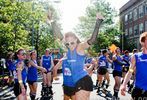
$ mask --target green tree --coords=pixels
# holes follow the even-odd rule
[[[42,5],[42,2],[37,2],[33,1],[27,2],[19,2],[15,0],[0,0],[0,28],[1,26],[0,33],[0,50],[1,54],[0,57],[5,57],[5,54],[10,50],[15,51],[20,48],[30,49],[35,47],[35,49],[47,47],[47,46],[49,47],[55,45],[55,41],[54,43],[53,41],[53,35],[51,27],[47,21],[47,14],[50,6],[51,9],[53,7],[50,5],[46,6]],[[40,22],[46,23],[47,25],[47,26],[44,31],[43,29],[40,33]],[[40,37],[44,37],[43,39],[47,41],[45,42],[50,44],[44,44],[44,42],[42,42],[42,38]],[[58,18],[55,13],[55,18],[58,19]],[[49,3],[43,3],[47,5]],[[51,40],[52,42],[50,42]]]
[[[28,39],[26,38],[28,34],[28,33],[25,29],[24,25],[22,24],[26,21],[24,19],[26,18],[28,14],[25,10],[24,6],[14,0],[1,0],[0,3],[0,28],[1,26],[0,33],[0,43],[1,47],[0,48],[0,52],[4,53],[4,54],[9,50],[16,50],[17,48],[24,47],[28,47],[26,42],[24,42]]]
[[[104,17],[105,18],[103,24],[101,26],[99,34],[97,38],[97,40],[95,44],[94,44],[92,48],[93,48],[94,52],[98,52],[102,49],[107,48],[109,48],[107,47],[114,43],[118,45],[119,47],[119,36],[121,32],[119,31],[119,27],[118,25],[114,23],[114,21],[117,15],[117,11],[116,13],[115,9],[111,8],[109,3],[104,0],[92,0],[91,3],[92,4],[88,7],[87,7],[85,16],[83,16],[79,18],[80,22],[75,29],[76,33],[82,37],[82,38],[86,39],[90,37],[93,31],[95,23],[96,18],[96,14],[97,12],[101,13]]]

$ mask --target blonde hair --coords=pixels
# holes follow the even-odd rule
[[[64,39],[65,42],[65,39],[69,37],[73,37],[73,38],[77,39],[77,43],[81,43],[80,42],[79,38],[74,34],[76,33],[71,32],[67,32],[66,34],[65,32]]]
[[[141,43],[146,41],[145,40],[147,37],[147,32],[145,32],[141,34],[140,37],[140,44],[143,44]]]

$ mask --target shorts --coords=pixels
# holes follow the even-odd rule
[[[97,71],[98,74],[100,75],[104,75],[108,72],[107,68],[101,67],[99,67]]]
[[[77,92],[81,90],[92,91],[93,91],[93,82],[90,76],[88,75],[85,76],[76,82],[75,88],[75,92]]]
[[[14,86],[13,91],[14,89],[14,93],[16,97],[20,95],[21,93],[21,88],[19,83],[15,83]],[[27,90],[27,86],[24,84],[25,89]]]
[[[34,85],[32,84],[38,81],[27,81],[29,85]]]
[[[46,71],[48,72],[43,72],[46,74],[50,73],[52,71]]]
[[[113,70],[113,77],[118,76],[118,77],[122,77],[122,72],[121,71]]]
[[[74,95],[75,95],[75,87],[71,87],[69,86],[63,85],[63,90],[64,94],[70,97]]]
[[[43,72],[46,74],[50,73],[51,72],[53,71],[49,70],[46,68],[47,72]]]
[[[128,72],[129,68],[130,67],[123,67],[122,72]]]
[[[131,95],[133,99],[134,100],[146,100],[147,98],[147,91],[143,91],[143,90],[137,87],[134,87],[133,91],[132,91]]]

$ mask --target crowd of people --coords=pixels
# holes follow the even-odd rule
[[[11,81],[14,79],[14,93],[18,100],[27,100],[26,91],[27,87],[26,83],[28,83],[30,90],[30,96],[31,100],[35,100],[37,88],[37,84],[38,68],[42,72],[43,78],[42,84],[43,86],[43,91],[47,91],[53,96],[52,83],[53,78],[52,76],[54,71],[54,77],[58,76],[57,75],[57,69],[62,65],[63,81],[63,86],[64,100],[90,100],[90,92],[93,91],[93,82],[91,76],[94,70],[97,70],[97,79],[96,83],[97,93],[98,93],[102,90],[106,91],[110,84],[110,78],[108,68],[112,67],[113,71],[112,73],[115,81],[113,91],[114,89],[112,100],[117,100],[119,99],[118,95],[119,91],[120,91],[122,95],[125,95],[126,87],[127,85],[132,94],[132,100],[137,100],[140,98],[143,100],[147,95],[147,72],[146,74],[147,66],[147,32],[142,33],[140,37],[140,41],[142,48],[138,54],[138,50],[134,49],[133,52],[134,53],[131,57],[128,50],[125,51],[123,56],[121,55],[121,51],[119,47],[116,48],[114,52],[110,54],[109,50],[103,49],[100,54],[97,58],[91,57],[86,57],[85,50],[89,48],[95,41],[101,24],[103,21],[103,17],[99,13],[97,16],[95,27],[90,39],[84,42],[80,42],[79,38],[75,34],[71,32],[65,33],[64,39],[64,43],[67,48],[67,52],[59,61],[54,64],[52,54],[50,53],[50,49],[46,49],[44,54],[41,58],[39,66],[36,60],[37,54],[36,56],[36,51],[27,52],[23,49],[19,49],[16,54],[17,59],[13,62],[13,57],[14,53],[8,53],[8,58],[7,65],[10,71]],[[130,78],[132,78],[132,74],[134,78],[134,82],[130,83]]]

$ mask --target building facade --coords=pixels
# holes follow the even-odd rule
[[[126,44],[133,44],[134,46],[134,48],[136,48],[140,49],[139,38],[140,34],[141,34],[146,31],[147,31],[147,0],[129,0],[125,5],[120,8],[120,29],[121,29],[123,33],[122,38],[122,40],[124,40],[122,44],[124,45],[122,46],[127,46],[124,44],[128,43]]]

